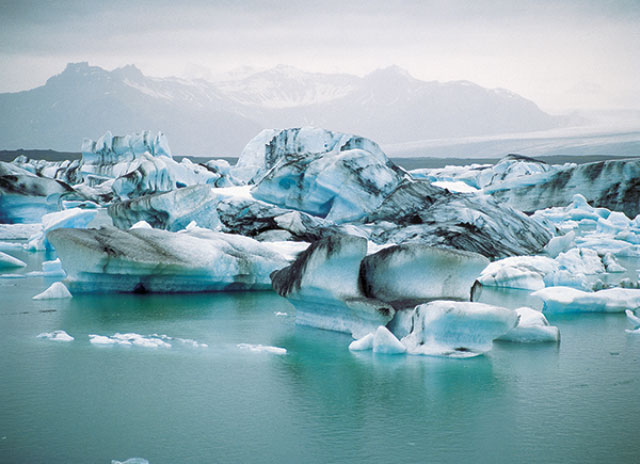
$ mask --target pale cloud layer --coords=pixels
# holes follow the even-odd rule
[[[187,70],[208,69],[215,73],[246,65],[267,68],[281,62],[312,71],[364,73],[393,63],[407,69],[413,76],[426,80],[470,80],[487,87],[505,87],[532,99],[548,111],[563,111],[575,108],[640,108],[640,2],[595,0],[553,1],[357,1],[183,1],[79,1],[51,2],[22,0],[0,2],[0,91],[17,91],[41,85],[50,76],[63,70],[66,62],[85,61],[110,69],[129,63],[137,64],[146,74],[158,76],[184,75]]]

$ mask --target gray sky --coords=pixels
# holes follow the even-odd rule
[[[640,109],[640,0],[504,1],[432,1],[348,0],[308,1],[287,0],[273,1],[176,1],[84,0],[80,1],[0,0],[0,92],[24,90],[43,84],[48,77],[63,70],[67,62],[84,61],[110,69],[132,63],[151,76],[184,76],[195,66],[203,66],[215,73],[246,65],[267,67],[282,63],[312,71],[364,73],[395,63],[423,80],[469,80],[487,87],[505,87],[531,99],[547,111],[558,112],[574,109]]]

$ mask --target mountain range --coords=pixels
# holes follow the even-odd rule
[[[558,126],[558,119],[542,111],[531,101],[505,89],[488,89],[467,81],[439,82],[418,80],[396,66],[375,71],[363,77],[346,74],[311,73],[283,65],[228,80],[210,81],[201,79],[157,78],[146,76],[132,64],[110,71],[85,63],[69,63],[63,72],[48,79],[44,86],[20,92],[0,94],[0,149],[37,148],[77,151],[84,137],[96,139],[108,129],[117,135],[146,129],[165,131],[175,155],[237,156],[247,142],[263,128],[280,128],[312,125],[361,135],[382,143],[399,143],[425,139],[478,136],[549,129]]]

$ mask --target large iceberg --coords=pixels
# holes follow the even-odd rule
[[[43,215],[60,209],[60,203],[65,196],[74,192],[72,188],[63,182],[45,177],[38,177],[31,173],[16,167],[5,168],[9,163],[0,163],[0,223],[39,223]]]
[[[296,307],[296,323],[324,329],[350,333],[355,337],[359,338],[375,330],[379,325],[385,325],[392,319],[395,312],[391,305],[375,299],[365,297],[360,282],[360,272],[361,262],[367,252],[367,241],[362,238],[350,236],[329,236],[312,243],[307,250],[302,253],[292,265],[273,273],[272,278],[274,291],[285,297]]]
[[[73,293],[82,292],[181,292],[247,290],[269,289],[271,285],[269,276],[273,271],[288,266],[291,257],[280,252],[277,244],[264,244],[247,237],[214,232],[197,228],[179,233],[153,229],[138,228],[125,231],[110,227],[103,227],[99,229],[59,229],[49,232],[48,237],[58,253],[67,276],[65,282]]]
[[[367,296],[391,303],[395,308],[407,308],[419,303],[436,299],[455,299],[468,301],[473,283],[482,271],[489,263],[488,259],[476,253],[444,248],[433,247],[419,243],[407,243],[385,248],[363,259],[360,272],[364,291]]]
[[[406,173],[389,161],[378,145],[370,140],[349,134],[337,133],[317,128],[305,127],[298,129],[288,129],[280,131],[264,131],[251,141],[240,157],[234,174],[254,183],[253,195],[257,198],[279,206],[296,209],[337,222],[353,221],[362,218],[381,204],[384,198],[392,192]]]

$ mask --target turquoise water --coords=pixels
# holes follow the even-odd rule
[[[490,462],[635,463],[640,458],[640,336],[627,334],[625,315],[564,316],[550,320],[561,329],[562,339],[560,346],[498,343],[484,356],[468,360],[352,353],[347,349],[350,339],[347,335],[295,326],[295,308],[273,293],[186,295],[113,295],[77,296],[70,300],[34,301],[30,299],[53,282],[44,278],[0,279],[0,463],[103,463],[140,456],[152,463],[227,463]],[[181,337],[209,345],[205,348],[174,342],[171,348],[96,346],[89,343],[89,334],[112,335],[118,331]],[[485,292],[481,298],[515,306],[528,302],[526,291]],[[40,332],[65,329],[76,341],[66,343],[36,338]],[[240,349],[242,343],[286,348],[286,355]],[[39,269],[43,255],[21,255],[33,270]]]

